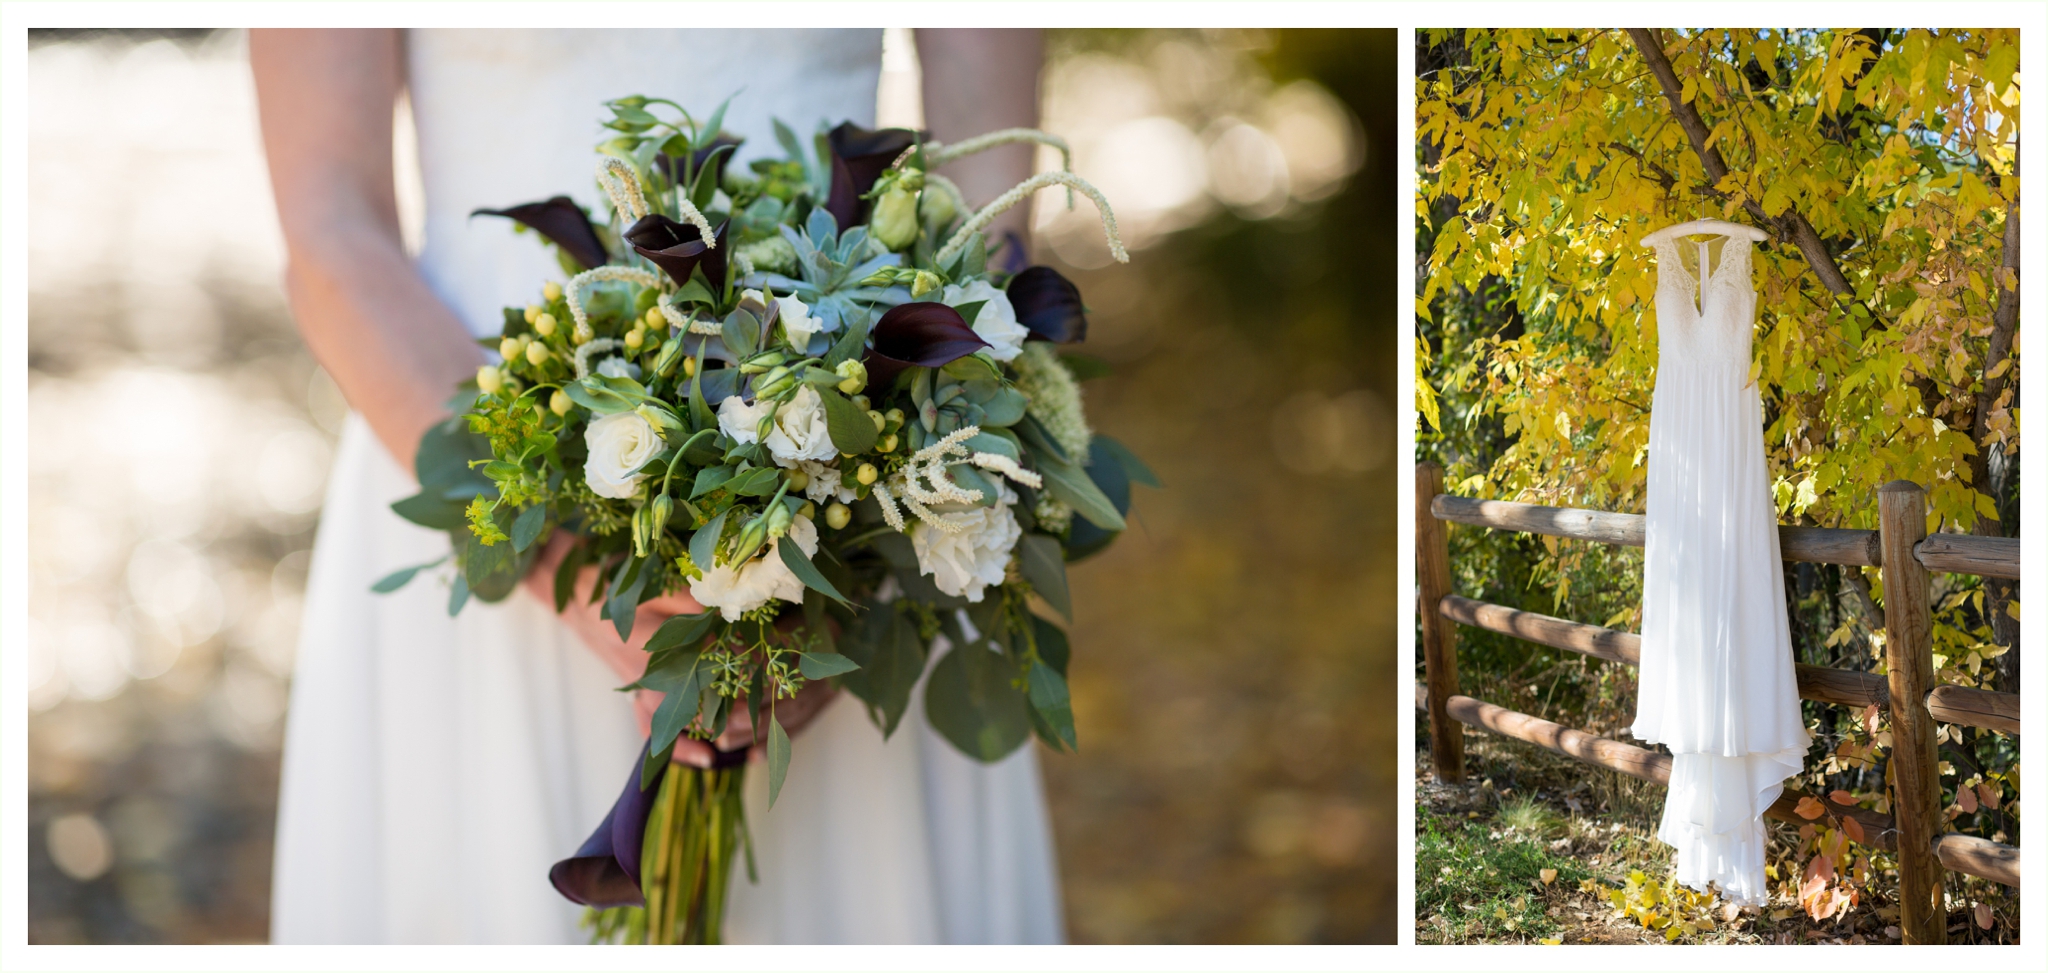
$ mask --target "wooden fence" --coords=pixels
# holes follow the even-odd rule
[[[1907,944],[1945,941],[1944,869],[1958,871],[2019,887],[2019,849],[1971,836],[1945,833],[1936,748],[1936,722],[1978,727],[2018,736],[2019,695],[1933,683],[1930,571],[2019,579],[2019,540],[1926,532],[1925,493],[1910,481],[1894,481],[1879,489],[1879,531],[1779,526],[1784,560],[1880,568],[1884,577],[1886,675],[1799,664],[1797,674],[1801,698],[1861,708],[1875,705],[1889,712],[1892,816],[1815,797],[1831,820],[1856,818],[1869,844],[1898,853],[1902,937]],[[1431,761],[1438,779],[1456,783],[1464,778],[1462,724],[1530,742],[1578,760],[1667,785],[1671,756],[1577,730],[1459,694],[1455,622],[1623,664],[1638,664],[1640,636],[1464,598],[1451,591],[1447,522],[1637,547],[1644,546],[1644,516],[1457,497],[1443,494],[1441,467],[1425,462],[1417,467],[1416,552],[1425,683],[1416,690],[1416,706],[1428,714]],[[1789,787],[1767,814],[1802,824],[1793,810],[1806,794]]]

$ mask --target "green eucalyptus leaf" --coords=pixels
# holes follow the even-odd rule
[[[1070,753],[1078,748],[1068,688],[1063,677],[1042,662],[1034,662],[1028,674],[1029,700],[1036,713],[1057,735],[1047,743],[1056,746],[1061,746]]]
[[[696,499],[724,486],[733,479],[735,471],[729,466],[707,466],[699,470],[694,480],[692,491],[689,499]]]
[[[866,341],[871,325],[866,315],[859,315],[859,321],[846,327],[844,333],[836,340],[822,360],[826,368],[835,368],[844,361],[860,358],[865,351]]]
[[[800,653],[799,670],[806,679],[817,680],[840,675],[860,668],[858,664],[843,654],[825,652]]]
[[[710,305],[715,305],[718,301],[706,285],[694,276],[691,279],[680,286],[670,297],[670,303],[676,305],[691,303]]]
[[[1023,576],[1049,605],[1071,622],[1073,615],[1063,552],[1058,538],[1036,532],[1025,534],[1021,540],[1020,565]]]
[[[954,309],[967,325],[972,326],[978,314],[988,302],[987,300],[978,300],[955,306]]]
[[[555,609],[558,613],[565,611],[574,594],[574,588],[580,571],[586,560],[586,552],[582,544],[577,544],[571,548],[558,567],[554,579],[553,590]]]
[[[1092,439],[1091,452],[1099,451],[1115,462],[1120,467],[1131,482],[1154,488],[1161,488],[1161,483],[1152,470],[1130,450],[1118,441],[1097,433]]]
[[[470,598],[471,592],[466,576],[458,572],[452,585],[447,610],[450,617],[457,616]]]
[[[674,744],[673,739],[669,746],[659,750],[649,749],[642,764],[640,783],[641,790],[645,791],[656,787],[660,782],[664,773],[670,768]]]
[[[774,467],[765,467],[750,470],[736,476],[725,485],[727,489],[739,496],[766,497],[775,494],[782,483],[782,470]]]
[[[1078,382],[1111,375],[1113,370],[1108,362],[1097,357],[1077,352],[1063,352],[1058,355],[1061,362]]]
[[[1037,467],[1044,480],[1046,492],[1072,507],[1076,513],[1103,530],[1117,532],[1126,529],[1126,522],[1113,503],[1084,469],[1065,463],[1041,460]]]
[[[715,611],[706,611],[695,615],[676,615],[664,622],[650,639],[643,650],[651,654],[674,648],[689,646],[701,641],[721,618]]]
[[[1064,677],[1067,672],[1071,649],[1066,633],[1055,624],[1041,617],[1031,615],[1032,636],[1039,658]]]
[[[1031,735],[1029,709],[1026,697],[1011,684],[1017,669],[1005,656],[978,646],[955,647],[933,667],[925,688],[926,715],[932,726],[961,752],[984,763],[992,763],[1015,751]]]
[[[849,624],[839,644],[844,655],[861,667],[841,677],[841,684],[868,706],[872,717],[887,738],[896,729],[907,710],[912,691],[925,669],[927,648],[914,620],[907,617],[898,605],[863,602],[864,610]]]
[[[787,733],[771,713],[766,747],[769,776],[769,807],[773,807],[785,781],[791,756],[791,744]]]
[[[716,546],[722,534],[724,526],[731,513],[729,509],[720,513],[692,534],[689,545],[691,561],[701,571],[709,571],[715,564]]]
[[[437,494],[424,491],[391,504],[391,509],[406,520],[433,529],[446,531],[463,529],[467,523],[465,512],[466,498],[460,501],[444,498]]]
[[[596,385],[587,379],[562,384],[562,390],[571,400],[599,415],[612,415],[632,410],[635,404],[632,400],[602,385]]]
[[[866,452],[873,447],[878,437],[878,433],[871,418],[835,389],[817,389],[825,410],[829,434],[833,444],[842,454],[857,454]]]
[[[545,527],[547,510],[545,505],[536,503],[521,512],[514,522],[510,534],[514,552],[524,553],[538,538]]]
[[[785,536],[782,542],[777,542],[776,548],[782,561],[804,585],[844,604],[848,603],[846,597],[822,575],[794,541]]]
[[[373,592],[381,594],[398,590],[407,584],[422,570],[433,567],[445,562],[448,558],[444,556],[433,561],[398,570],[384,577],[370,587]]]

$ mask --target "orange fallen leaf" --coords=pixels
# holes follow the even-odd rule
[[[1553,884],[1558,874],[1557,869],[1551,868],[1545,868],[1540,870],[1539,874],[1542,882],[1546,885]]]
[[[2001,789],[1996,783],[1985,781],[1976,785],[1979,802],[1983,807],[1994,810],[1999,808],[2001,800]]]
[[[1794,809],[1796,814],[1810,821],[1818,818],[1827,812],[1825,807],[1810,796],[1804,796],[1799,801]]]
[[[1964,814],[1973,813],[1978,809],[1977,795],[1973,787],[1958,788],[1957,805]]]
[[[1849,838],[1860,844],[1867,843],[1864,829],[1857,819],[1845,816],[1841,820],[1842,828]]]
[[[1854,795],[1844,790],[1837,789],[1830,792],[1829,796],[1829,800],[1837,804],[1848,806],[1853,806],[1857,803]]]
[[[1975,920],[1978,926],[1983,929],[1988,930],[1992,928],[1994,923],[1992,911],[1988,904],[1980,903],[1974,907]]]

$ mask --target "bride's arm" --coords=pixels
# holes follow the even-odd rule
[[[393,109],[404,80],[401,36],[393,30],[259,30],[251,32],[250,51],[264,144],[288,256],[286,285],[297,326],[311,351],[388,450],[408,469],[423,431],[448,414],[444,404],[454,386],[486,360],[464,326],[431,291],[403,250],[395,198],[392,157]]]
[[[999,129],[1038,126],[1038,80],[1044,52],[1041,32],[1034,29],[918,29],[915,34],[922,77],[925,123],[935,141],[950,143]],[[1022,144],[1004,146],[951,163],[942,169],[960,188],[969,205],[983,205],[1032,175],[1035,145]],[[1006,212],[988,230],[992,242],[1002,240],[1006,232],[1015,232],[1021,241],[1029,242],[1029,206],[1019,205]]]

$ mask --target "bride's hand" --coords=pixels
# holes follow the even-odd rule
[[[702,613],[704,607],[686,593],[667,594],[647,601],[638,607],[630,640],[620,640],[613,622],[599,617],[599,606],[590,600],[593,587],[599,583],[597,567],[585,566],[579,573],[572,597],[559,617],[625,684],[637,680],[644,673],[648,658],[644,648],[658,627],[674,615]],[[557,534],[543,549],[521,585],[527,593],[553,610],[555,574],[572,541],[565,535]],[[807,684],[794,698],[776,702],[775,711],[778,721],[793,736],[817,714],[836,692],[828,683],[816,682]],[[760,755],[745,706],[737,704],[724,733],[715,742],[722,751],[750,747]],[[678,739],[672,760],[693,766],[710,767],[713,757],[712,744],[686,737]],[[640,689],[634,693],[635,714],[642,736],[650,732],[652,716],[664,694]]]

